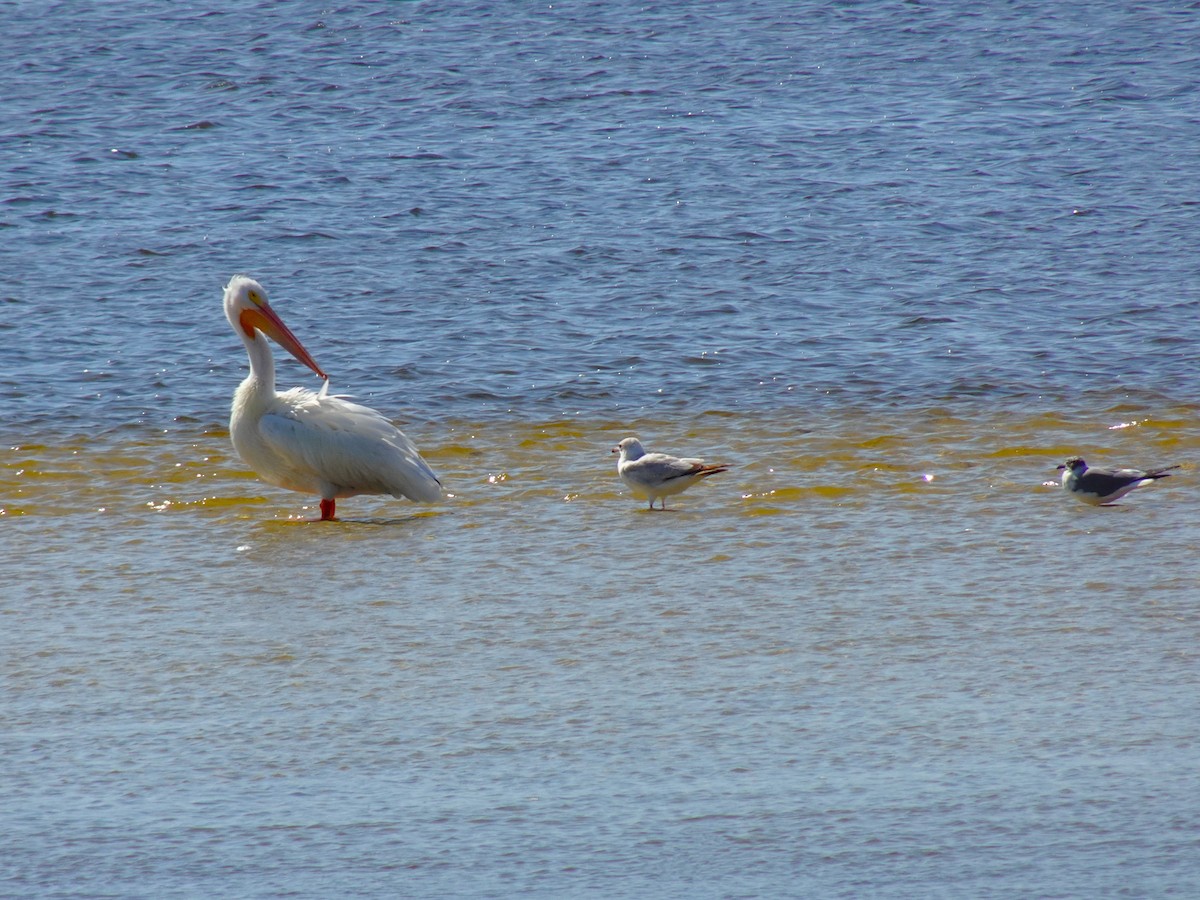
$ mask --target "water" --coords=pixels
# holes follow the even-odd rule
[[[1185,6],[975,4],[970,11],[870,4],[269,4],[201,11],[136,2],[115,6],[11,4],[5,12],[0,141],[0,385],[1,674],[0,892],[10,896],[1193,896],[1200,888],[1196,809],[1198,522],[1191,497],[1200,432],[1197,398],[1197,17]],[[246,361],[219,308],[221,286],[236,271],[254,275],[339,389],[396,416],[447,484],[447,501],[430,508],[365,496],[340,502],[341,523],[314,526],[315,500],[260,484],[228,447],[228,404]],[[652,515],[616,481],[610,446],[625,437],[735,465]],[[1182,471],[1106,510],[1075,504],[1054,486],[1054,466],[1076,451],[1097,463],[1183,464]],[[313,383],[306,369],[280,359],[281,384]]]

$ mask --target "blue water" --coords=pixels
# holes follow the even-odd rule
[[[207,422],[240,355],[215,307],[223,283],[237,270],[260,278],[338,382],[393,381],[407,406],[463,416],[609,411],[635,405],[804,407],[823,398],[906,403],[973,395],[1067,398],[1082,390],[1193,399],[1198,387],[1189,347],[1197,338],[1197,53],[1196,11],[1169,6],[981,4],[967,12],[912,5],[767,3],[648,9],[621,3],[549,5],[238,5],[207,13],[135,3],[104,11],[71,3],[10,9],[4,28],[19,51],[4,60],[4,249],[7,417],[113,423],[179,413]]]
[[[5,3],[0,60],[0,469],[2,747],[9,768],[0,788],[0,892],[13,896],[1195,896],[1200,890],[1195,764],[1200,523],[1190,498],[1199,443],[1200,7],[1179,3],[536,3],[157,4]],[[246,357],[219,308],[222,287],[236,271],[254,276],[339,389],[396,416],[443,477],[451,496],[435,510],[357,499],[328,530],[294,522],[312,500],[259,485],[232,454],[224,428]],[[645,515],[616,482],[608,447],[632,432],[659,448],[736,463],[729,474],[688,492],[677,515]],[[1074,505],[1053,486],[1054,465],[1072,451],[1120,464],[1183,463],[1182,471],[1111,511]],[[280,359],[280,383],[316,385],[302,367]]]

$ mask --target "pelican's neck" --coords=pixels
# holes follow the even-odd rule
[[[270,396],[275,395],[275,371],[272,353],[266,336],[256,330],[253,338],[247,336],[239,329],[238,331],[246,347],[251,372],[245,382],[255,392]]]

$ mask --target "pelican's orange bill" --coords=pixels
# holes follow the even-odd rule
[[[266,302],[261,302],[256,308],[244,310],[239,317],[240,324],[245,333],[253,339],[256,329],[275,341],[298,360],[324,379],[329,379],[308,352],[273,310]]]

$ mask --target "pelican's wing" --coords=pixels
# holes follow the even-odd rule
[[[411,441],[387,419],[375,410],[323,392],[319,395],[303,389],[294,389],[279,396],[276,404],[260,421],[259,428],[264,440],[294,469],[306,471],[341,497],[359,493],[386,493],[423,502],[434,502],[441,497],[440,483]]]

